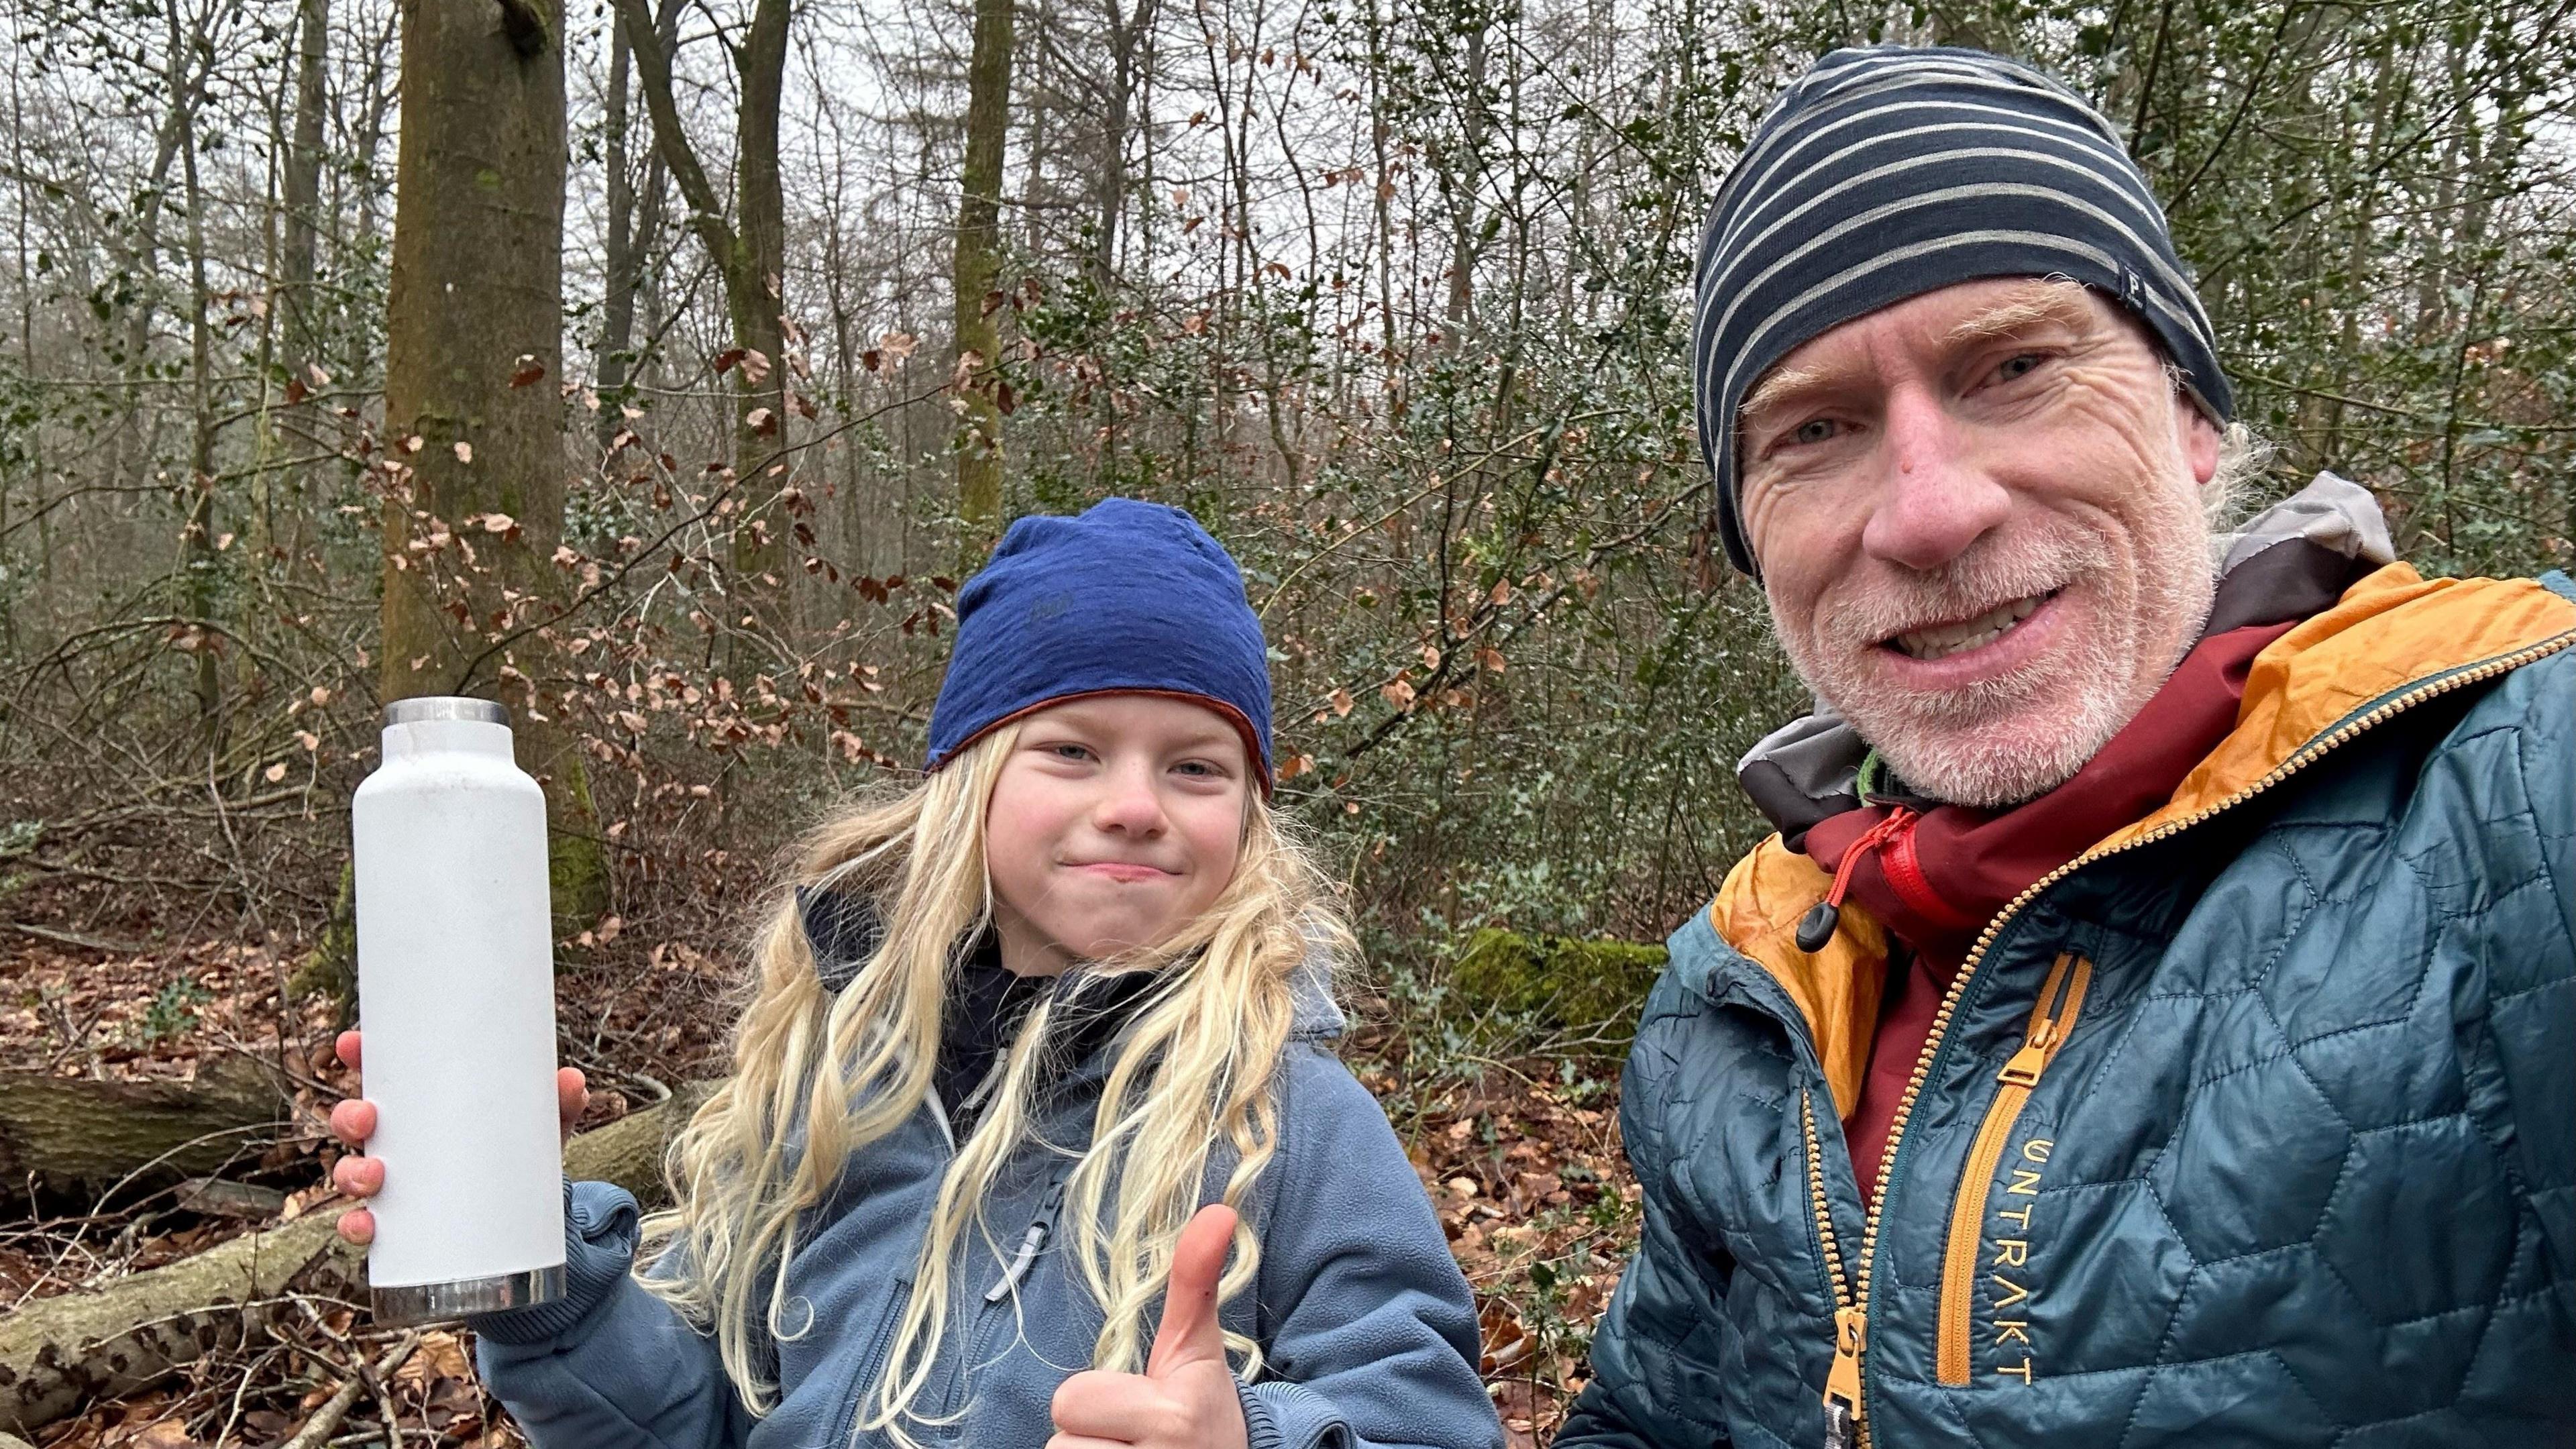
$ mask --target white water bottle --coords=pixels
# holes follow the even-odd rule
[[[385,708],[381,762],[353,797],[354,886],[364,1095],[377,1106],[378,1125],[365,1150],[385,1164],[385,1187],[370,1203],[377,1228],[367,1259],[373,1314],[379,1324],[430,1321],[556,1299],[564,1293],[564,1242],[545,805],[538,783],[516,768],[507,713],[499,704],[471,698],[421,696]]]

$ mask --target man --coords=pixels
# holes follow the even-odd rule
[[[1881,48],[1831,54],[1791,87],[1719,192],[1704,241],[1695,332],[1699,417],[1731,557],[1764,584],[1778,636],[1821,708],[1756,747],[1741,776],[1778,827],[1678,933],[1629,1058],[1621,1118],[1645,1204],[1643,1243],[1594,1341],[1593,1369],[1558,1445],[2565,1444],[2576,1434],[2576,588],[2567,579],[2427,581],[2396,561],[2370,495],[2329,475],[2234,538],[2214,538],[2205,508],[2250,458],[2204,318],[2147,185],[2098,113],[2035,72],[1978,52]]]

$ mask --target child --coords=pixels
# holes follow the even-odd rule
[[[954,654],[931,718],[929,774],[917,788],[827,823],[760,937],[753,995],[736,1028],[733,1074],[675,1140],[668,1163],[679,1205],[642,1221],[628,1193],[600,1182],[569,1185],[566,1299],[475,1317],[482,1376],[542,1449],[948,1445],[971,1449],[1309,1449],[1398,1443],[1483,1449],[1503,1439],[1478,1375],[1474,1305],[1419,1183],[1379,1108],[1324,1044],[1343,1023],[1329,996],[1330,964],[1349,943],[1315,871],[1272,814],[1267,651],[1233,559],[1184,513],[1114,498],[1075,518],[1023,518],[960,595]],[[381,1190],[381,1163],[351,1156],[335,1177],[355,1197]],[[374,1129],[373,1107],[351,1100],[332,1119],[353,1146]],[[363,1208],[342,1219],[352,1242],[373,1234]],[[577,1116],[583,1086],[562,1072],[565,1111]]]

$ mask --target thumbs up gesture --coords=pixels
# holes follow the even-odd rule
[[[1217,1310],[1217,1290],[1238,1218],[1233,1209],[1213,1204],[1200,1210],[1185,1226],[1176,1245],[1163,1316],[1143,1375],[1090,1370],[1067,1378],[1052,1398],[1051,1415],[1057,1430],[1046,1449],[1247,1449],[1247,1430],[1236,1385],[1226,1359]]]

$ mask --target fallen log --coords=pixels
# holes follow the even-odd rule
[[[28,1434],[96,1400],[132,1392],[206,1354],[239,1345],[292,1293],[355,1293],[364,1283],[364,1250],[344,1244],[333,1229],[340,1205],[324,1202],[292,1222],[234,1239],[173,1264],[120,1279],[100,1288],[38,1300],[0,1319],[0,1430]],[[574,1178],[615,1182],[650,1203],[660,1198],[662,1148],[714,1085],[696,1082],[682,1087],[667,1100],[569,1140],[564,1152],[566,1174]]]
[[[289,1104],[270,1069],[245,1056],[222,1056],[206,1064],[194,1082],[106,1081],[0,1072],[0,1192],[22,1192],[31,1179],[41,1189],[57,1192],[97,1191],[134,1175],[159,1182],[222,1169],[284,1118]]]

